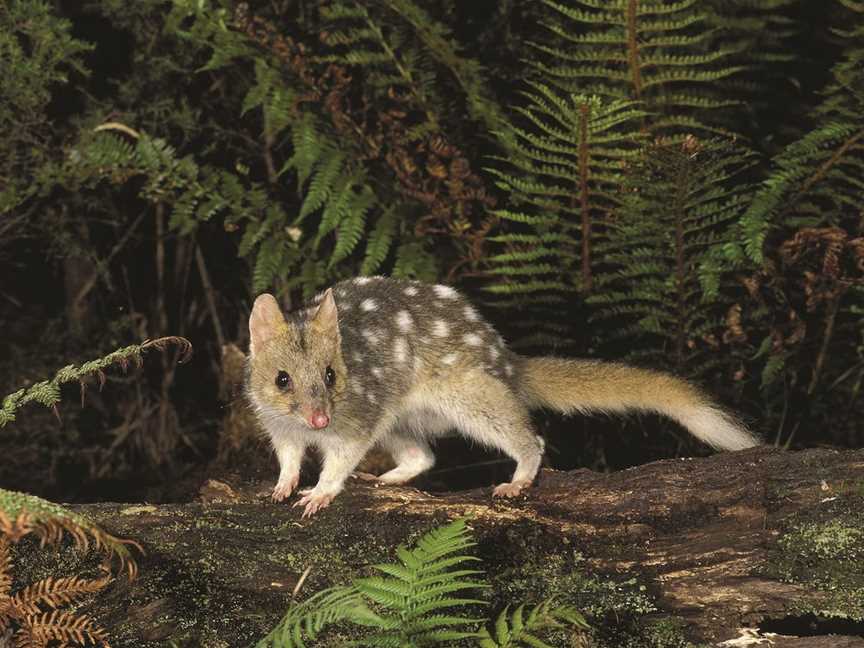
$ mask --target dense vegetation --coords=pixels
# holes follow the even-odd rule
[[[148,339],[177,335],[191,339],[197,354],[183,370],[169,351],[125,389],[88,393],[86,408],[64,407],[60,424],[43,411],[19,412],[16,425],[4,428],[4,482],[28,490],[81,498],[105,480],[148,485],[210,459],[222,410],[217,398],[222,348],[231,341],[245,346],[245,318],[254,295],[268,288],[289,306],[342,277],[378,273],[452,282],[471,293],[517,348],[628,360],[668,369],[701,382],[747,416],[767,440],[789,445],[861,445],[864,371],[864,4],[850,0],[813,3],[802,0],[560,0],[474,2],[395,0],[277,0],[245,3],[228,0],[61,1],[11,0],[0,5],[0,393],[13,392],[65,365]],[[605,436],[595,430],[558,437],[550,459],[566,465],[565,446],[579,448],[584,466],[621,465],[679,451],[672,433],[643,442],[635,429]]]

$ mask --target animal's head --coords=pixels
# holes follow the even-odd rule
[[[346,386],[347,370],[341,354],[341,340],[338,322],[338,312],[332,292],[328,290],[316,306],[286,321],[275,298],[269,294],[262,294],[256,299],[249,320],[250,343],[248,392],[262,417],[277,417],[286,422],[292,419],[316,430],[327,429],[333,415],[334,402],[338,401]]]

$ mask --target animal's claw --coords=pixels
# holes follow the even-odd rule
[[[304,511],[301,518],[310,517],[322,509],[327,507],[331,503],[336,494],[324,493],[316,493],[315,488],[300,491],[301,497],[298,501],[294,503],[293,507],[304,506]]]
[[[299,474],[292,477],[284,479],[280,479],[274,488],[271,497],[274,502],[279,502],[288,498],[297,486],[299,482]]]
[[[530,482],[522,480],[507,483],[503,483],[495,487],[493,491],[493,497],[504,497],[511,498],[520,495],[524,489],[530,486]]]

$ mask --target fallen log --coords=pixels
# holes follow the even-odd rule
[[[299,601],[322,588],[368,574],[370,565],[393,560],[395,546],[411,542],[431,528],[458,517],[469,517],[490,584],[490,615],[507,604],[553,596],[579,605],[592,625],[591,646],[650,646],[684,646],[686,641],[726,646],[825,647],[864,647],[864,513],[864,452],[821,449],[793,452],[762,448],[701,458],[664,460],[613,473],[542,471],[538,484],[519,500],[491,500],[489,488],[433,495],[408,487],[385,487],[354,480],[329,508],[310,519],[301,519],[299,509],[268,501],[270,484],[207,483],[199,501],[184,504],[136,505],[105,503],[72,506],[116,535],[133,539],[145,547],[136,581],[117,580],[82,609],[109,629],[113,648],[164,646],[250,646],[263,637],[284,613],[304,572],[310,570],[296,597]],[[93,568],[93,559],[70,551],[49,555],[26,543],[16,552],[15,582],[29,583],[56,568],[55,576],[78,574]]]

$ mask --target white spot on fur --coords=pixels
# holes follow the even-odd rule
[[[507,363],[504,368],[504,370],[505,374],[509,377],[513,375],[514,369],[513,371],[513,367],[511,364]]]
[[[457,298],[458,294],[455,289],[451,287],[443,285],[434,285],[433,290],[437,296],[443,299],[453,299]]]
[[[382,376],[382,369],[379,367],[372,367],[370,371],[371,371],[372,375],[380,379]]]
[[[399,330],[403,332],[409,332],[413,327],[413,319],[410,314],[407,310],[402,310],[397,313],[396,318],[396,323]]]
[[[449,335],[450,329],[449,325],[444,320],[438,319],[434,321],[432,329],[432,334],[437,337],[446,337]]]
[[[456,362],[458,358],[459,353],[451,353],[442,357],[442,364],[450,366]]]
[[[352,391],[356,394],[362,396],[364,392],[364,391],[360,383],[353,383],[351,387]]]
[[[480,346],[482,343],[482,337],[474,333],[468,333],[463,336],[464,343],[470,346]]]
[[[377,330],[369,329],[365,329],[360,333],[366,340],[369,344],[373,346],[377,346],[381,341],[381,332]]]
[[[376,301],[372,299],[368,298],[361,302],[360,306],[363,311],[370,312],[377,309],[378,305]]]
[[[411,297],[417,296],[418,292],[417,288],[413,286],[410,286],[404,290],[404,294]]]
[[[371,280],[371,278],[367,277],[359,277],[354,279],[353,283],[356,285],[360,285],[360,286],[368,284]]]
[[[500,352],[497,346],[492,346],[490,347],[489,348],[489,355],[493,362],[498,359],[499,355],[500,357]]]
[[[374,404],[377,403],[377,397],[371,392],[367,394],[367,399],[370,403]]]
[[[352,358],[355,362],[359,363],[362,362],[362,355],[358,352],[356,351],[352,353]]]
[[[407,343],[405,338],[399,337],[394,340],[393,352],[396,362],[401,363],[405,363],[407,360]]]
[[[470,305],[466,305],[463,310],[465,318],[469,321],[476,321],[479,319],[479,315],[477,311]]]

